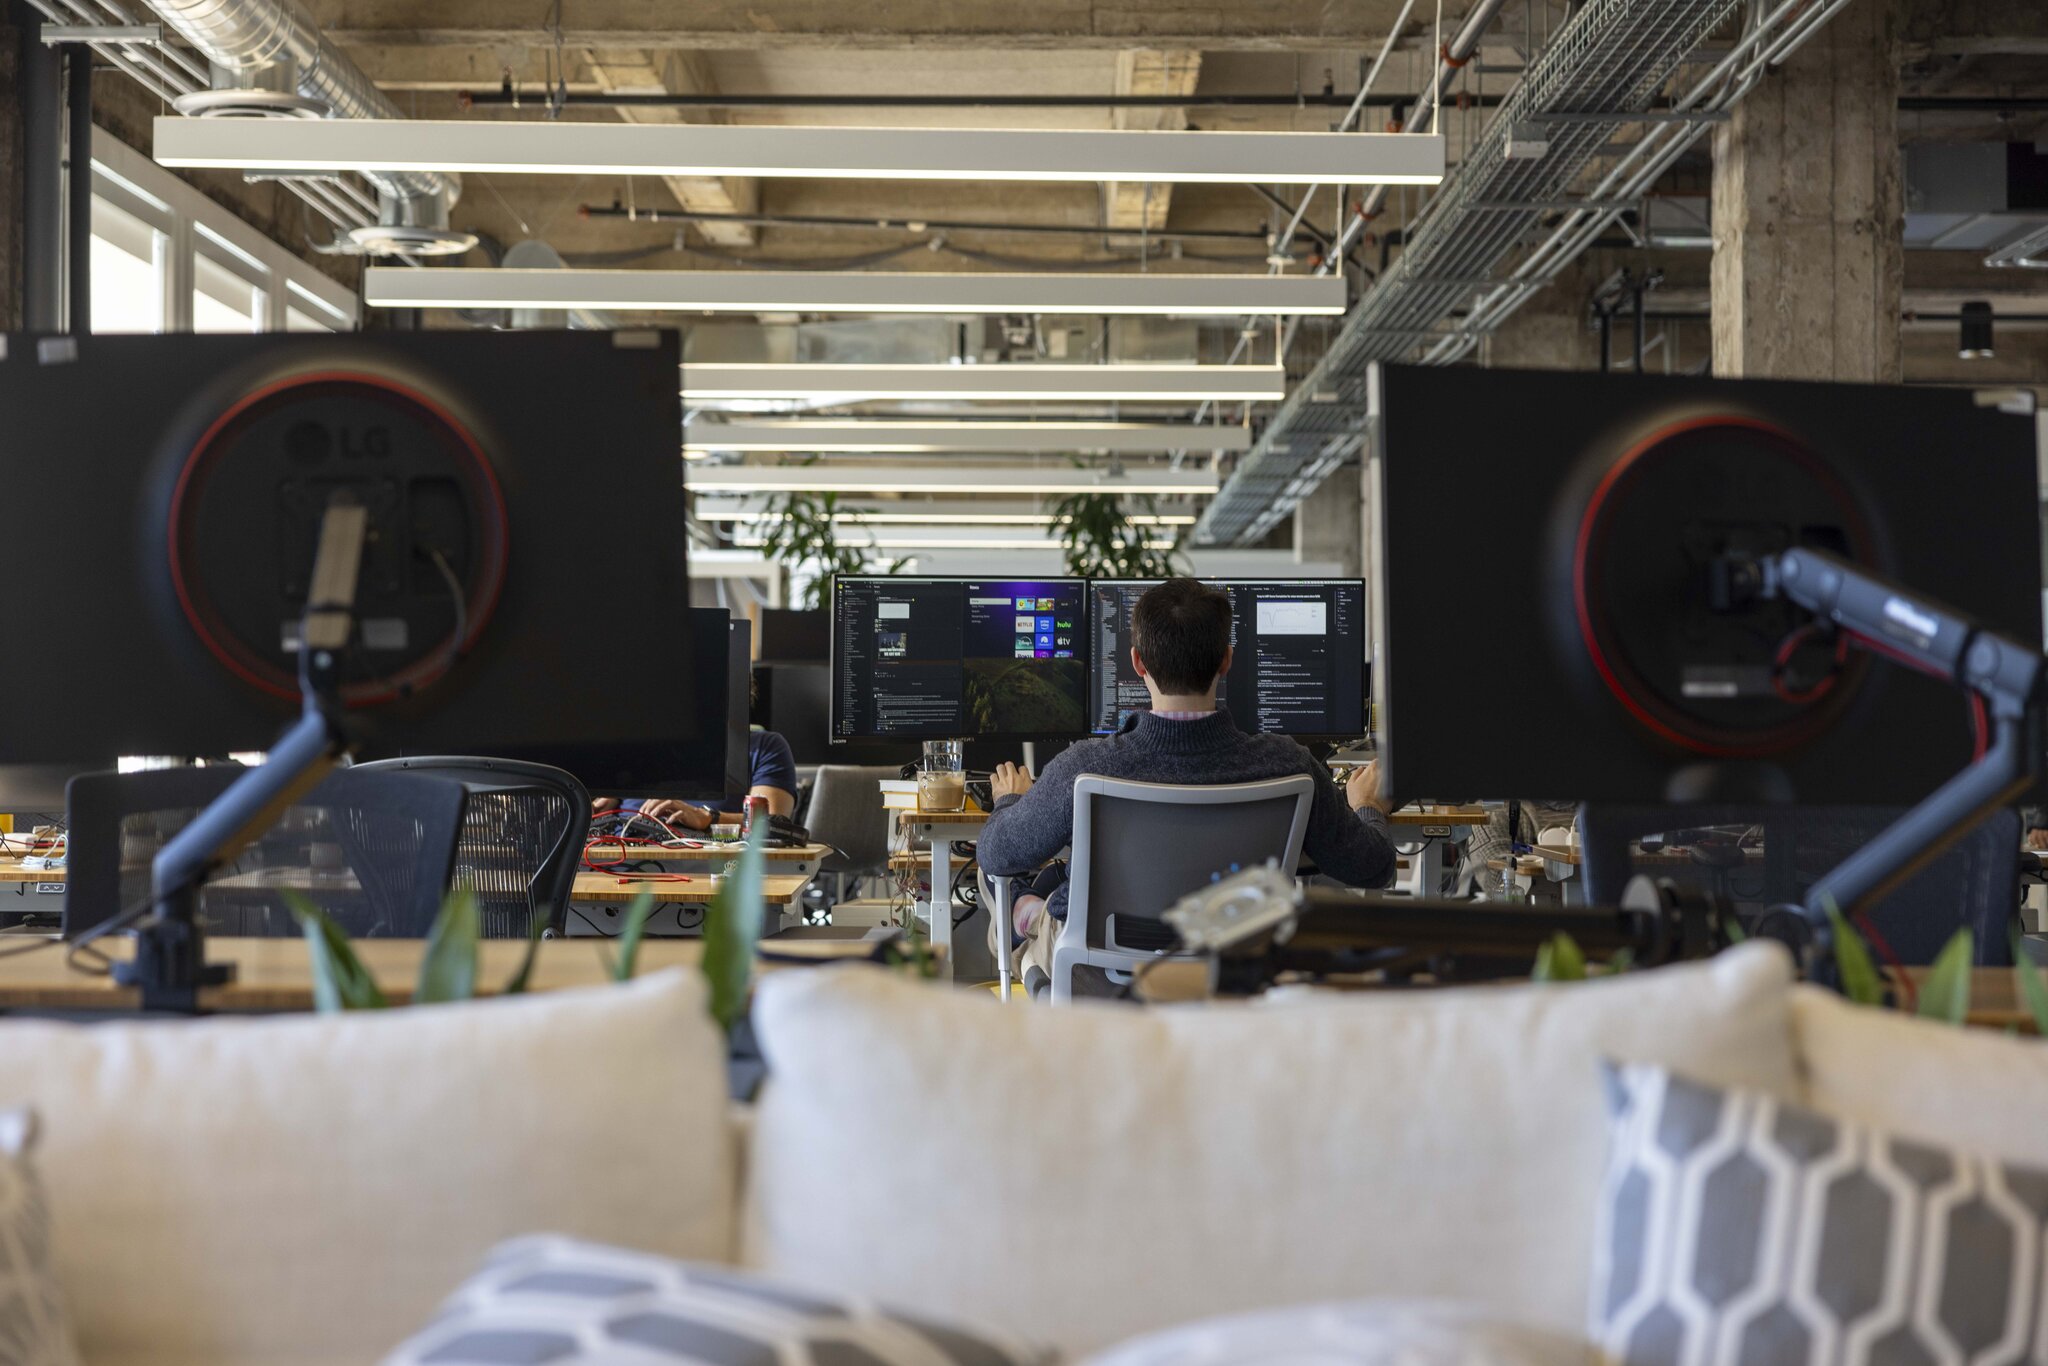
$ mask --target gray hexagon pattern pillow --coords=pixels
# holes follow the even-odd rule
[[[1049,1366],[1050,1356],[991,1334],[886,1310],[865,1301],[804,1290],[727,1267],[682,1262],[560,1237],[521,1238],[498,1246],[478,1273],[449,1300],[435,1320],[385,1360],[385,1366],[801,1366]]]
[[[32,1109],[0,1109],[0,1366],[78,1366],[79,1356],[52,1266],[51,1250],[52,1228],[48,1202],[30,1156],[38,1138],[38,1122]]]
[[[1610,1068],[1615,1112],[1596,1259],[1590,1336],[1621,1366],[1695,1362],[1737,1366],[1912,1366],[1922,1363],[2048,1363],[2048,1172],[1903,1139],[1755,1093],[1715,1090],[1646,1066]]]

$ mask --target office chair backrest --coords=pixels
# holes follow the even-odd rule
[[[302,893],[354,937],[423,937],[437,914],[454,857],[467,794],[460,783],[419,775],[342,770],[332,774],[202,888],[198,913],[210,934],[284,936],[301,933],[282,898],[286,890]],[[66,790],[70,845],[63,933],[72,938],[148,898],[153,855],[247,770],[237,765],[78,775]]]
[[[591,798],[579,780],[565,770],[542,764],[482,757],[423,756],[383,760],[358,766],[357,772],[413,772],[462,782],[469,795],[449,887],[470,885],[476,890],[484,938],[526,938],[537,914],[557,933],[562,933],[591,818]]]
[[[1088,947],[1145,952],[1174,947],[1176,935],[1159,917],[1183,896],[1234,870],[1274,861],[1290,876],[1299,863],[1315,789],[1311,776],[1301,775],[1230,785],[1186,786],[1082,775],[1075,782],[1068,916],[1081,916]]]
[[[899,767],[832,765],[818,767],[805,823],[814,842],[838,850],[821,861],[822,872],[864,874],[884,868],[888,859],[891,812],[884,807],[880,781],[899,777]]]
[[[1587,807],[1581,818],[1582,866],[1589,903],[1613,906],[1634,871],[1629,843],[1646,835],[1703,826],[1761,825],[1764,859],[1759,867],[1733,870],[1725,880],[1739,900],[1767,905],[1800,903],[1811,884],[1877,835],[1901,813],[1899,809],[1868,807]],[[1971,928],[1979,966],[2008,966],[2012,963],[2009,922],[2019,902],[2019,813],[2008,809],[1995,812],[1959,843],[1870,909],[1868,920],[1903,964],[1928,965],[1959,928]]]

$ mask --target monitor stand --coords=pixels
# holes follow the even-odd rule
[[[137,929],[133,960],[114,966],[115,980],[140,989],[142,1010],[196,1013],[200,988],[224,985],[234,979],[233,963],[207,964],[203,930],[197,912],[200,886],[209,872],[230,860],[273,825],[286,810],[322,782],[353,745],[340,694],[340,660],[351,636],[359,569],[368,527],[368,510],[348,491],[335,492],[323,515],[299,646],[299,671],[303,705],[301,719],[275,744],[265,763],[240,777],[155,856],[152,868],[152,915]]]

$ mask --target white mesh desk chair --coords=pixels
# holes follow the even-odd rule
[[[1283,870],[1298,867],[1313,799],[1313,780],[1307,774],[1232,785],[1188,786],[1083,775],[1075,782],[1068,911],[1054,949],[1052,999],[1056,1004],[1072,999],[1074,971],[1083,964],[1106,969],[1118,979],[1173,948],[1177,937],[1159,917],[1182,897],[1232,870],[1276,860]],[[1001,933],[1010,922],[1007,880],[989,878],[996,884],[989,902]],[[1008,953],[1000,954],[1004,1001],[1008,999]]]

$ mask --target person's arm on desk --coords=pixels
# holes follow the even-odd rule
[[[977,838],[977,862],[992,876],[1011,876],[1035,871],[1060,852],[1071,840],[1072,798],[1070,784],[1054,781],[1035,782],[1029,772],[1017,764],[1003,763],[994,770],[990,781],[995,810]],[[1052,779],[1061,760],[1056,757],[1048,767],[1047,777]]]
[[[1321,765],[1314,766],[1316,786],[1304,850],[1322,872],[1354,887],[1381,888],[1390,884],[1396,870],[1396,859],[1387,819],[1393,805],[1382,789],[1377,759],[1352,772],[1342,793]]]

